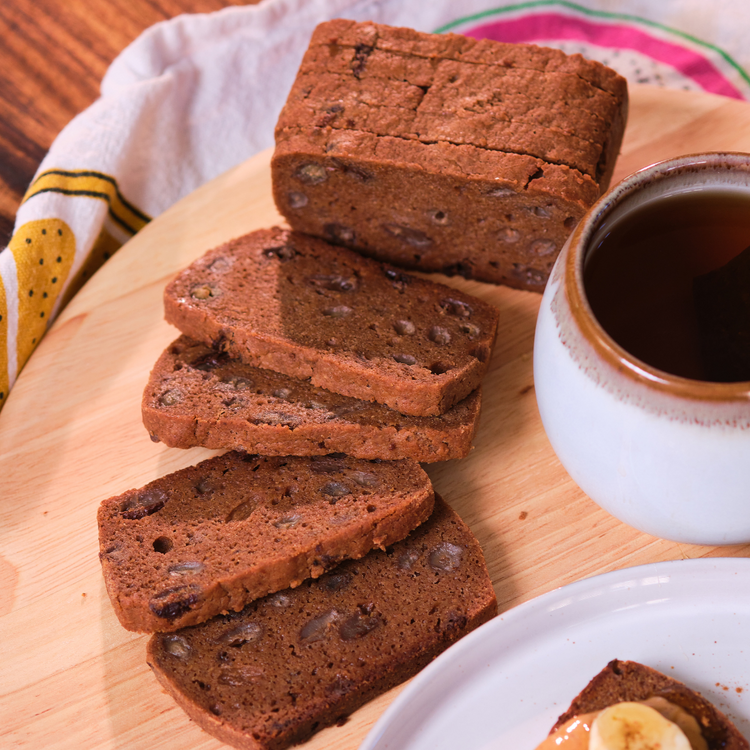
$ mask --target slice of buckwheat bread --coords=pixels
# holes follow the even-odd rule
[[[709,750],[748,750],[750,746],[727,716],[700,694],[683,683],[648,666],[637,662],[614,659],[605,666],[573,700],[570,706],[558,719],[551,731],[553,732],[577,715],[599,711],[622,701],[643,701],[655,697],[660,697],[679,707],[695,718]]]
[[[480,299],[450,287],[410,275],[317,238],[279,228],[258,230],[211,250],[178,275],[165,289],[165,319],[190,337],[224,351],[250,365],[281,372],[342,395],[383,404],[403,414],[426,416],[442,415],[476,389],[486,371],[497,331],[498,309]]]
[[[265,455],[322,455],[341,452],[358,458],[391,460],[405,458],[427,463],[465,457],[470,452],[479,419],[481,400],[479,388],[441,416],[421,417],[403,415],[383,405],[342,396],[282,374],[250,366],[182,335],[164,351],[152,370],[142,401],[143,421],[153,440],[178,448],[203,447],[214,449],[234,449]]]
[[[347,558],[360,558],[375,547],[383,548],[403,538],[430,515],[435,497],[429,478],[417,463],[410,460],[369,462],[342,455],[315,457],[263,457],[231,452],[178,471],[103,502],[98,511],[100,557],[107,590],[117,617],[126,629],[143,632],[170,631],[205,620],[221,612],[236,611],[255,599],[316,577]]]
[[[359,561],[349,561],[317,579],[257,601],[239,613],[221,616],[195,627],[153,636],[148,645],[148,662],[161,684],[199,726],[225,743],[250,750],[277,750],[302,741],[319,729],[339,721],[367,701],[415,674],[448,646],[496,614],[497,602],[480,547],[467,525],[438,497],[431,518],[406,538],[384,551],[374,551]]]

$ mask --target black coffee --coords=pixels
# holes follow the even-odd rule
[[[597,244],[589,251],[584,267],[584,287],[595,316],[604,329],[623,348],[642,361],[665,372],[694,379],[717,381],[750,380],[750,346],[745,357],[745,343],[750,343],[750,253],[739,257],[750,244],[750,192],[726,189],[696,189],[643,204],[604,226]],[[726,347],[739,353],[740,361],[730,352]]]

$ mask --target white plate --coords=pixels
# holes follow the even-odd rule
[[[644,565],[586,579],[548,593],[502,614],[456,644],[420,673],[385,712],[361,745],[359,750],[533,750],[586,683],[613,658],[639,661],[690,685],[730,716],[744,736],[750,736],[750,560],[737,558],[674,561]]]

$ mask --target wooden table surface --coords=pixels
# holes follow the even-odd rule
[[[68,122],[98,97],[100,81],[112,60],[148,26],[183,13],[213,12],[227,6],[256,4],[259,0],[1,0],[0,5],[0,165],[0,248],[5,247],[11,235],[18,206],[39,165],[55,137]]]

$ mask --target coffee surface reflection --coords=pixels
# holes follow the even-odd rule
[[[679,376],[698,380],[729,382],[750,380],[750,191],[724,188],[689,190],[635,206],[599,228],[584,265],[584,289],[596,319],[615,342],[632,355],[654,368]]]

